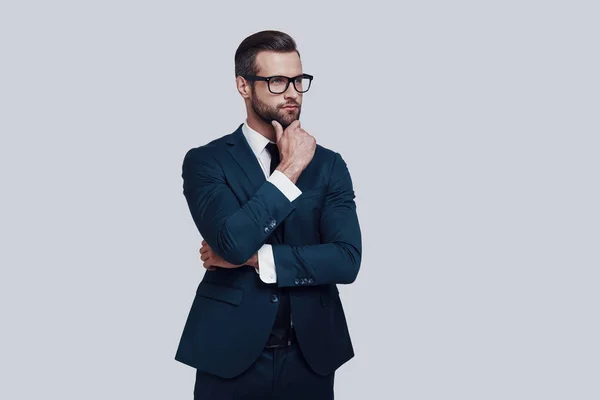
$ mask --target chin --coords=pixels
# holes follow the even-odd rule
[[[289,123],[290,123],[295,120],[298,119],[299,115],[299,113],[287,113],[287,112],[282,116],[279,118],[283,121],[289,121]]]

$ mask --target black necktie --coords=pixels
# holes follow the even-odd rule
[[[271,156],[270,171],[271,175],[273,172],[279,164],[280,162],[280,156],[278,148],[276,144],[276,143],[269,142],[266,146],[266,147],[270,154]]]

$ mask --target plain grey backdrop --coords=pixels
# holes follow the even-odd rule
[[[0,7],[0,111],[2,195],[0,390],[1,399],[192,399],[194,369],[173,360],[176,347],[198,283],[204,272],[198,253],[201,241],[182,194],[181,163],[187,150],[234,131],[245,118],[244,102],[235,89],[233,55],[243,38],[264,28],[282,30],[296,39],[306,72],[315,75],[313,86],[303,99],[302,125],[321,144],[342,154],[351,172],[363,237],[363,259],[357,282],[339,286],[357,356],[336,372],[337,399],[475,400],[600,399],[599,292],[600,241],[599,6],[594,1],[316,2],[247,2],[121,1],[5,1]]]

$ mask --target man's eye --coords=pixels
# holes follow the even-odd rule
[[[271,81],[276,84],[277,84],[282,82],[283,81],[279,78],[276,78]]]

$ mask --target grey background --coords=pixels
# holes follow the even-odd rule
[[[195,370],[172,359],[198,282],[204,272],[198,254],[201,239],[191,219],[182,193],[181,164],[186,150],[233,131],[245,119],[245,110],[234,84],[233,53],[243,38],[262,29],[281,29],[296,38],[306,71],[315,75],[313,86],[303,101],[302,125],[323,145],[342,153],[353,178],[364,247],[361,271],[354,285],[339,285],[357,355],[336,373],[336,399],[600,399],[598,326],[599,240],[599,30],[597,2],[569,1],[300,3],[262,2],[213,2],[119,1],[3,2],[0,8],[0,169],[2,176],[0,301],[2,317],[0,399],[191,399]],[[275,20],[272,10],[287,11]]]

